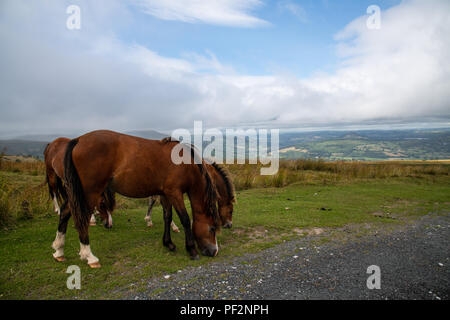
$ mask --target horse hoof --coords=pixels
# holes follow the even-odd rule
[[[100,268],[101,266],[101,265],[98,261],[90,264],[88,265],[92,268]]]
[[[152,223],[148,223],[147,226],[151,228],[152,226],[153,228],[153,224]]]
[[[176,233],[179,233],[181,231],[177,228],[172,230]]]
[[[200,258],[198,254],[197,255],[191,256],[191,260],[199,260]]]
[[[92,226],[96,226],[96,223],[94,222],[90,222],[90,224],[88,225]]]
[[[175,251],[176,250],[176,246],[173,244],[172,244],[168,246],[168,249],[171,251]]]
[[[61,262],[65,261],[65,257],[63,256],[59,257],[54,257],[55,260],[59,262]]]

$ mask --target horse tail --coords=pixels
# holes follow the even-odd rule
[[[46,171],[45,181],[42,185],[42,186],[46,184],[47,184],[49,193],[51,199],[53,199],[55,195],[54,191],[50,183],[48,174]]]
[[[104,195],[105,206],[107,210],[111,213],[114,211],[116,204],[115,198],[115,194],[110,187],[109,185],[104,192],[103,197]]]
[[[90,211],[88,207],[83,188],[76,168],[73,162],[72,154],[74,147],[78,144],[78,139],[73,139],[68,143],[65,154],[64,159],[64,183],[70,208],[76,225],[85,226],[89,224],[90,216]]]

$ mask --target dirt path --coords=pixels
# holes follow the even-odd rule
[[[167,279],[163,277],[150,279],[146,290],[141,293],[128,294],[123,298],[130,299],[450,299],[450,215],[444,216],[430,214],[410,223],[406,224],[389,231],[378,229],[372,226],[347,228],[331,231],[318,236],[312,235],[300,240],[287,242],[270,249],[242,257],[237,257],[226,263],[218,262],[195,268],[189,268],[170,275]],[[381,289],[368,290],[366,283],[368,277],[367,268],[372,265],[380,266],[381,273]],[[325,234],[331,241],[323,243]],[[358,229],[366,229],[362,236]]]

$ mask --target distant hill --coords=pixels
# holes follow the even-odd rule
[[[309,158],[318,158],[332,160],[399,160],[403,159],[408,160],[423,160],[450,159],[450,129],[423,129],[419,130],[371,130],[349,131],[331,131],[292,133],[288,133],[280,135],[280,158],[290,159]]]
[[[41,158],[43,158],[43,153],[48,142],[36,141],[14,140],[0,140],[0,153],[3,153],[7,155],[26,156],[31,156]]]
[[[73,138],[73,136],[62,135],[58,134],[48,134],[46,135],[26,135],[14,137],[14,139],[0,140],[0,153],[3,153],[7,155],[28,156],[43,158],[43,153],[47,144],[55,139],[59,137],[64,137]],[[159,140],[168,136],[167,135],[153,130],[138,130],[134,131],[123,132],[134,136],[142,137],[142,138]]]

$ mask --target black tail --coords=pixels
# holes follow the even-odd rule
[[[78,139],[74,139],[69,142],[65,153],[64,160],[64,183],[70,208],[71,209],[75,224],[81,226],[88,226],[91,213],[85,197],[84,191],[76,168],[75,168],[72,157],[72,153],[74,148],[78,143]]]
[[[115,197],[115,193],[111,190],[112,189],[108,186],[104,192],[103,195],[104,200],[106,209],[111,213],[114,211],[116,204]]]
[[[58,177],[56,177],[57,184],[55,189],[50,185],[48,174],[46,174],[46,179],[44,183],[45,184],[39,185],[42,186],[46,184],[47,184],[49,192],[50,198],[52,199],[55,197],[60,204],[65,203],[63,202],[67,200],[67,194],[64,188],[64,186],[62,180]]]
[[[49,192],[50,198],[53,199],[55,195],[55,193],[51,185],[50,184],[48,175],[46,172],[46,178],[44,184],[47,184]]]

